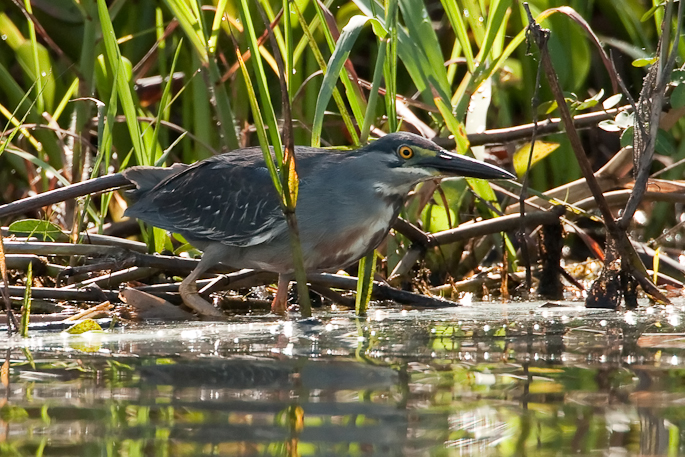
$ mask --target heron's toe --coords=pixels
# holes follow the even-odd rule
[[[224,315],[221,311],[205,300],[198,294],[196,285],[193,281],[191,284],[181,284],[180,289],[180,293],[183,300],[184,304],[196,312],[203,317],[224,317]]]

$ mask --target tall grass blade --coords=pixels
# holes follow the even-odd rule
[[[370,300],[373,287],[373,277],[376,265],[376,254],[375,250],[359,260],[359,269],[357,285],[357,291],[355,303],[355,311],[357,316],[365,316]]]
[[[348,23],[343,29],[334,51],[327,65],[328,70],[324,77],[318,97],[312,129],[312,145],[316,146],[320,145],[324,113],[333,92],[333,89],[340,75],[346,60],[363,26],[370,22],[377,25],[374,30],[379,38],[384,38],[388,34],[378,20],[363,16],[358,15],[352,17]]]
[[[397,23],[399,7],[398,0],[388,0],[385,19],[386,27],[389,33],[388,50],[386,54],[386,59],[384,67],[385,87],[386,90],[385,101],[389,132],[394,132],[398,130],[397,113],[396,103],[397,99],[397,67],[398,27]]]
[[[376,106],[378,98],[378,92],[383,74],[383,69],[385,62],[386,52],[388,41],[387,39],[381,39],[379,47],[374,72],[374,76],[370,92],[361,133],[361,143],[367,143],[371,125],[375,117]]]
[[[117,70],[114,76],[117,87],[117,91],[119,96],[136,157],[139,165],[150,165],[154,162],[144,146],[140,126],[137,120],[137,112],[129,82],[126,78],[123,65],[118,65],[122,60],[122,58],[105,0],[98,0],[98,12],[102,30],[106,53],[110,68]]]
[[[31,311],[32,296],[31,291],[32,283],[33,281],[32,262],[29,262],[26,274],[26,279],[25,288],[21,313],[20,335],[23,337],[28,337],[28,330]]]
[[[244,27],[248,38],[250,49],[253,50],[250,61],[253,67],[257,89],[260,96],[261,106],[261,110],[265,122],[268,127],[268,133],[271,140],[271,144],[274,148],[277,163],[282,163],[283,159],[283,148],[277,121],[273,106],[269,92],[266,75],[259,50],[259,45],[248,5],[246,0],[241,0],[240,4]]]
[[[358,85],[352,83],[347,72],[345,71],[339,74],[340,79],[345,89],[346,96],[357,125],[361,125],[364,122],[362,117],[365,109],[365,102],[361,93]],[[319,0],[314,2],[316,7],[317,13],[323,25],[322,29],[331,52],[334,53],[337,46],[333,33],[338,34],[336,27],[336,23],[331,13]],[[313,142],[312,146],[316,146]]]
[[[295,10],[304,33],[303,41],[306,37],[307,42],[310,44],[310,48],[319,67],[325,75],[327,71],[326,63],[315,39],[313,35],[314,21],[308,25],[296,3],[292,3]],[[333,88],[333,97],[340,114],[354,145],[359,145],[359,138],[355,127],[349,112],[337,87]],[[316,146],[317,144],[312,143],[312,146]]]

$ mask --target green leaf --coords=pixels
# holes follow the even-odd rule
[[[44,46],[39,43],[35,43],[35,49],[30,41],[26,40],[16,50],[16,55],[19,62],[28,78],[32,81],[37,81],[40,77],[41,83],[35,87],[41,91],[41,95],[45,102],[44,109],[52,113],[54,101],[56,86],[54,75],[52,71],[52,65],[48,50]],[[35,64],[36,60],[40,71],[40,75],[35,69]],[[36,54],[34,60],[34,49]]]
[[[671,94],[670,98],[671,106],[677,109],[685,106],[685,84],[681,83],[675,87]]]
[[[581,102],[577,104],[576,109],[579,111],[583,110],[588,109],[597,105],[604,95],[604,91],[602,88],[596,95]]]
[[[116,83],[112,68],[109,64],[109,62],[103,54],[101,54],[97,57],[94,69],[96,86],[101,100],[105,101],[110,100],[113,86],[115,88]],[[119,65],[125,73],[127,81],[131,79],[133,74],[130,60],[122,56]]]
[[[673,84],[685,84],[685,69],[675,69],[671,74],[670,83]]]
[[[531,143],[528,142],[516,151],[513,156],[513,164],[516,174],[520,177],[524,176],[528,167],[529,157],[531,157]],[[560,147],[559,143],[551,143],[540,141],[536,141],[532,152],[532,156],[530,164],[531,168],[540,161],[549,155],[554,151]]]
[[[58,226],[48,221],[35,219],[25,219],[11,223],[8,229],[9,233],[20,236],[25,236],[29,237],[34,236],[40,237],[41,239],[51,241],[68,242],[69,238]]]
[[[429,204],[424,209],[421,216],[422,216],[423,226],[424,230],[431,233],[435,233],[453,228],[457,219],[457,215],[453,210],[448,207],[447,211],[443,205]]]
[[[551,101],[546,101],[539,104],[537,110],[538,114],[542,115],[546,115],[550,114],[557,109],[558,105],[556,101],[557,100],[549,100]]]
[[[171,245],[167,231],[156,227],[152,227],[152,231],[154,243],[155,252],[160,253],[167,249]],[[173,246],[172,249],[167,250],[173,251]]]
[[[675,139],[670,133],[660,128],[657,133],[655,148],[656,153],[668,156],[672,156],[676,154]],[[625,130],[621,136],[620,143],[621,147],[632,146],[633,144],[633,139],[634,127],[631,126]]]
[[[627,128],[622,134],[620,140],[620,145],[622,148],[633,145],[633,139],[634,127],[630,126],[632,127]]]
[[[658,56],[653,56],[655,57],[635,59],[632,63],[632,65],[639,68],[648,66],[653,64],[658,61]]]
[[[658,129],[655,147],[655,151],[656,153],[668,156],[672,156],[676,155],[677,151],[675,144],[675,139],[672,134],[662,129]]]
[[[594,107],[598,104],[597,100],[588,99],[588,100],[581,102],[575,102],[571,104],[571,109],[575,111],[581,111]]]
[[[656,12],[659,8],[663,7],[668,2],[664,1],[656,4],[651,7],[648,11],[644,13],[640,19],[640,22],[645,22],[651,18]]]

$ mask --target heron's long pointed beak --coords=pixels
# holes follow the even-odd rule
[[[516,179],[515,175],[499,167],[462,155],[460,155],[446,151],[441,151],[433,157],[427,157],[421,160],[420,165],[426,167],[434,168],[442,174],[486,179]]]

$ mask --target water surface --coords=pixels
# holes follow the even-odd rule
[[[119,327],[101,334],[69,336],[52,331],[33,332],[30,339],[1,339],[0,352],[10,360],[9,386],[0,388],[0,455],[73,456],[149,456],[338,455],[439,456],[677,455],[685,450],[685,350],[684,301],[670,308],[644,306],[634,313],[584,309],[577,303],[564,302],[561,308],[541,303],[479,303],[448,310],[407,310],[394,306],[372,308],[368,319],[355,319],[351,312],[319,312],[313,321],[282,320],[264,315],[235,316],[227,323],[150,324]]]

